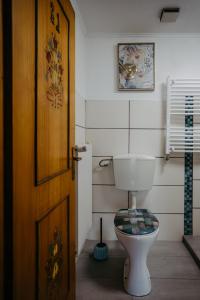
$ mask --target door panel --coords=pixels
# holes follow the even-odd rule
[[[33,0],[13,0],[12,8],[13,22],[13,85],[12,89],[13,113],[13,236],[14,299],[20,300],[35,299],[50,300],[75,299],[75,189],[72,177],[72,148],[74,144],[74,37],[74,13],[69,0],[57,1],[45,0],[37,1],[40,6]],[[50,252],[50,248],[61,238],[62,242],[62,266],[55,264],[54,281],[50,280],[49,270],[51,266],[50,262],[56,262],[57,256],[50,256],[58,250]],[[59,13],[60,34],[55,30],[51,20],[52,4],[53,3],[56,15]],[[52,42],[55,43],[51,54],[54,60],[50,67],[55,68],[47,81],[46,75],[49,64],[48,52]],[[59,98],[55,92],[48,100],[49,89],[53,83],[57,90],[59,89],[58,84],[62,81]],[[56,45],[62,55],[62,77],[58,71],[60,55],[55,49]],[[56,285],[54,289],[48,287]],[[58,269],[63,271],[59,274]]]
[[[70,273],[69,260],[70,260],[69,253],[69,243],[68,239],[69,233],[69,229],[67,221],[68,219],[70,199],[68,197],[64,200],[45,215],[37,224],[37,241],[38,255],[37,259],[38,271],[37,279],[38,291],[38,299],[67,299],[69,292],[69,277]]]
[[[37,138],[36,178],[37,183],[42,183],[66,171],[69,166],[69,115],[69,88],[68,84],[69,78],[69,62],[68,58],[69,50],[69,21],[59,0],[39,0],[36,5],[36,57],[36,106],[37,128],[36,132]]]

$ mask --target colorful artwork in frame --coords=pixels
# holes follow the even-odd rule
[[[155,72],[154,67],[155,61],[155,43],[128,43],[126,44],[118,44],[118,67],[119,77],[118,90],[123,91],[153,91],[155,86]]]

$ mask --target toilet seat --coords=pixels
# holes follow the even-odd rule
[[[146,209],[120,209],[117,213],[114,220],[114,224],[117,230],[124,234],[132,236],[142,236],[146,235],[151,234],[157,230],[159,226],[159,222],[157,218],[150,211]]]

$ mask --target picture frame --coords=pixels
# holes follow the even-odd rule
[[[155,87],[155,43],[119,43],[117,48],[118,50],[118,91],[154,91]]]

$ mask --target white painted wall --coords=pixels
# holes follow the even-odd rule
[[[78,7],[77,2],[76,0],[71,0],[71,2],[75,12],[75,71],[76,69],[75,76],[75,84],[76,92],[78,92],[81,96],[85,98],[86,96],[86,44],[86,31],[84,23]]]
[[[119,100],[123,99],[128,100],[163,100],[162,86],[166,81],[167,76],[176,77],[200,77],[200,61],[199,57],[200,49],[200,35],[141,35],[134,36],[116,35],[106,35],[102,35],[92,36],[88,37],[87,42],[87,100]],[[117,43],[126,43],[127,42],[155,42],[155,91],[151,92],[125,92],[117,90]]]
[[[75,121],[77,127],[76,130],[76,143],[81,144],[85,142],[85,130],[83,130],[85,127],[85,110],[86,88],[86,30],[81,16],[78,8],[76,0],[71,0],[75,13],[75,95],[76,105],[75,114],[76,112]]]

